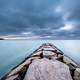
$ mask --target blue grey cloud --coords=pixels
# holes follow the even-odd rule
[[[28,37],[25,35],[21,33],[25,33],[27,34],[28,32],[32,33],[32,36],[30,37],[35,36],[39,36],[45,38],[47,36],[52,36],[49,38],[54,39],[54,38],[57,39],[79,39],[80,30],[79,25],[80,27],[79,21],[80,23],[80,8],[79,10],[80,5],[80,1],[78,0],[5,0],[7,1],[3,0],[0,0],[0,35],[2,36],[7,35],[5,36],[10,35],[15,35],[21,37],[19,36],[23,37],[22,36]],[[56,8],[59,6],[63,7],[61,8],[59,8],[61,12],[56,12]],[[71,23],[67,25],[66,27],[65,25],[70,22]],[[73,25],[71,27],[71,24],[73,24],[75,23],[74,27]]]
[[[61,4],[64,9],[64,13],[66,14],[67,12],[69,15],[68,20],[79,20],[80,22],[80,7],[79,9],[80,5],[80,0],[62,0],[62,4]]]

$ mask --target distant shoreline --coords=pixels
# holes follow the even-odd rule
[[[5,40],[2,38],[0,38],[0,40]]]

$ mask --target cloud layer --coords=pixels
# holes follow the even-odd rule
[[[0,36],[11,37],[16,38],[14,37],[20,38],[22,37],[28,39],[80,39],[80,8],[79,9],[80,5],[80,1],[78,0],[5,0],[7,1],[3,0],[0,0]]]

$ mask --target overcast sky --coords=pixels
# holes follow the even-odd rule
[[[80,0],[0,0],[0,37],[13,38],[18,38],[35,39],[80,39]]]

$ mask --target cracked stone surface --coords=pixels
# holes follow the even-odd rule
[[[52,61],[54,60],[49,60],[45,58],[41,59],[37,59],[33,61],[30,65],[26,74],[24,80],[72,80],[72,78],[70,74],[69,67],[63,63],[60,62],[56,60]]]

